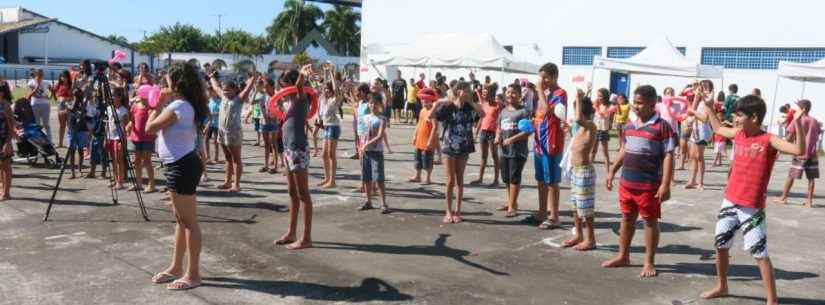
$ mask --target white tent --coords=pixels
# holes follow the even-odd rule
[[[771,107],[771,114],[770,118],[774,118],[774,113],[776,106],[777,95],[781,78],[786,78],[802,82],[802,89],[800,94],[800,98],[804,98],[806,86],[807,82],[820,83],[825,83],[825,58],[816,62],[810,63],[780,62],[778,66],[774,94],[774,96]],[[822,115],[811,114],[815,117],[822,119]],[[769,123],[769,130],[772,127],[773,119],[771,119]]]
[[[719,79],[723,79],[723,67],[706,65],[703,65],[689,59],[675,48],[667,37],[663,36],[649,43],[646,48],[634,56],[626,59],[609,58],[600,56],[595,56],[593,62],[593,69],[604,69],[632,74],[641,74],[684,77]]]
[[[419,38],[407,45],[394,48],[385,54],[370,56],[368,60],[371,65],[431,68],[474,68],[500,71],[510,73],[535,73],[539,70],[537,65],[519,60],[509,52],[490,34],[470,35],[448,34],[438,34],[436,35],[426,35]]]

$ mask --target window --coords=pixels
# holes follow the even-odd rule
[[[825,48],[702,48],[701,63],[708,65],[718,65],[728,69],[776,69],[779,61],[789,61],[803,63],[810,63],[825,58]]]
[[[562,65],[592,65],[593,61],[593,57],[597,55],[601,55],[601,47],[563,47],[563,52]]]
[[[644,47],[607,47],[607,58],[616,58],[620,59],[629,58],[636,55],[640,52],[646,48]],[[684,55],[686,54],[686,47],[677,47],[677,50]]]

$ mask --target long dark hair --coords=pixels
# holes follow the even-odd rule
[[[205,93],[204,85],[199,76],[197,68],[193,65],[189,63],[175,63],[169,70],[169,77],[171,81],[170,87],[177,93],[181,95],[193,108],[195,113],[194,120],[196,124],[201,124],[207,117],[209,113],[208,106],[208,99]]]
[[[71,86],[71,76],[69,71],[67,70],[63,70],[60,74],[58,80],[57,86],[58,86],[62,85]],[[62,80],[65,79],[65,82]]]
[[[5,81],[0,81],[0,96],[2,96],[2,98],[0,98],[0,100],[5,100],[11,103],[13,101],[13,97],[10,88],[9,84]]]

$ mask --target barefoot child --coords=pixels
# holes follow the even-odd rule
[[[210,83],[222,100],[219,115],[219,123],[218,140],[220,143],[226,159],[225,168],[225,179],[223,184],[216,188],[239,193],[241,177],[243,170],[243,162],[241,158],[241,147],[243,139],[241,120],[241,114],[244,101],[246,101],[257,80],[257,74],[253,74],[246,82],[246,87],[241,91],[235,82],[228,80],[224,80],[221,85],[217,78],[217,71],[214,71],[209,78]]]
[[[426,171],[426,177],[422,184],[423,185],[431,184],[431,175],[433,167],[434,149],[438,142],[437,130],[433,128],[434,124],[429,118],[432,110],[433,102],[437,100],[438,96],[434,89],[426,88],[419,91],[418,98],[424,106],[419,112],[416,129],[413,135],[412,143],[416,149],[415,156],[415,167],[416,173],[414,177],[408,179],[408,182],[421,182],[421,170]]]
[[[635,224],[640,215],[645,221],[645,260],[640,277],[653,277],[657,275],[655,267],[655,254],[659,239],[659,231],[658,220],[661,216],[661,202],[669,199],[673,168],[673,152],[676,146],[676,136],[668,123],[659,117],[655,110],[657,99],[656,89],[651,86],[645,85],[637,88],[634,92],[632,107],[638,119],[629,122],[625,134],[625,146],[619,153],[618,159],[609,172],[605,184],[608,191],[612,191],[614,175],[622,168],[619,190],[619,203],[622,216],[619,241],[619,252],[616,257],[603,263],[601,267],[610,268],[630,265],[630,246],[635,230]]]
[[[518,83],[508,85],[506,90],[507,100],[507,107],[503,109],[497,119],[497,131],[494,142],[500,151],[501,161],[501,176],[507,190],[507,205],[498,210],[506,210],[505,217],[516,217],[518,209],[518,199],[521,183],[522,171],[529,155],[528,140],[533,131],[528,111],[522,106],[521,95],[522,89]]]
[[[2,184],[2,192],[0,192],[0,201],[11,199],[10,190],[12,174],[11,160],[13,156],[12,139],[17,137],[14,127],[14,120],[11,107],[12,95],[8,83],[3,80],[0,84],[0,184]]]
[[[811,107],[811,101],[804,99],[796,103],[800,109],[801,115],[800,119],[803,129],[799,129],[792,125],[787,127],[788,139],[796,137],[805,137],[807,146],[803,156],[794,157],[788,176],[786,179],[782,195],[774,201],[781,204],[786,204],[788,195],[795,179],[801,179],[804,173],[808,181],[807,193],[806,200],[804,205],[809,208],[813,207],[813,196],[815,188],[815,180],[819,178],[819,169],[817,151],[817,142],[822,131],[821,123],[811,116],[809,114]]]
[[[572,167],[570,199],[571,200],[576,236],[563,242],[564,247],[574,247],[580,251],[587,251],[595,248],[596,243],[594,233],[595,182],[596,176],[591,157],[592,147],[597,145],[597,128],[591,119],[594,113],[594,108],[591,100],[587,97],[582,96],[576,100],[576,122],[579,127],[571,141],[571,163]],[[583,221],[587,230],[587,238],[583,240]]]
[[[381,95],[371,94],[370,99],[371,114],[366,115],[361,118],[366,126],[365,133],[362,134],[361,146],[359,150],[362,157],[362,182],[365,187],[366,202],[358,210],[368,210],[373,208],[371,200],[376,187],[380,197],[382,214],[389,214],[390,210],[385,198],[385,182],[383,147],[382,140],[385,134],[385,121],[390,119],[383,117],[383,103]]]
[[[484,118],[480,120],[476,131],[476,138],[478,138],[481,148],[481,161],[479,169],[479,177],[475,180],[470,182],[470,184],[482,184],[489,154],[492,158],[494,173],[494,178],[489,187],[497,187],[499,179],[499,165],[500,165],[498,152],[494,142],[496,135],[499,113],[502,111],[503,105],[502,101],[496,101],[496,94],[497,88],[493,86],[481,89],[481,106],[485,113]]]
[[[284,97],[282,101],[285,115],[281,130],[284,147],[283,158],[286,163],[288,190],[290,198],[289,221],[288,231],[280,238],[275,241],[275,245],[286,245],[287,249],[294,250],[312,247],[311,235],[312,219],[312,202],[308,188],[308,178],[307,174],[310,159],[308,139],[305,126],[311,103],[309,96],[303,92],[303,87],[308,86],[307,81],[312,72],[312,65],[305,65],[300,71],[290,70],[282,75],[282,81],[284,85],[297,87],[298,93]],[[304,230],[301,238],[296,240],[297,219],[301,205],[304,210],[303,218],[304,224]]]
[[[338,113],[343,103],[344,99],[338,80],[335,76],[335,65],[328,64],[324,66],[325,77],[329,80],[324,84],[323,99],[320,106],[319,115],[321,117],[324,128],[323,135],[323,148],[324,180],[317,185],[324,188],[332,188],[336,187],[337,156],[337,145],[341,134],[340,119]]]
[[[795,143],[788,142],[761,129],[766,110],[766,104],[759,96],[749,95],[738,100],[733,108],[735,127],[724,127],[715,114],[716,110],[708,102],[709,119],[715,133],[733,140],[735,153],[729,181],[718,216],[715,234],[717,282],[716,287],[701,294],[705,299],[726,296],[728,292],[727,281],[729,258],[729,250],[733,244],[733,237],[739,228],[743,229],[744,248],[756,259],[761,275],[766,297],[766,304],[778,304],[773,267],[767,251],[765,203],[767,190],[773,166],[779,152],[800,156],[806,152],[806,137],[796,137]],[[797,130],[803,130],[799,112],[795,115],[793,123]]]

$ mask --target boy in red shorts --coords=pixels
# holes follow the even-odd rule
[[[708,115],[715,133],[734,141],[734,161],[718,217],[715,236],[717,281],[716,287],[700,295],[707,299],[728,295],[727,274],[729,263],[729,250],[733,244],[733,239],[738,229],[742,228],[744,248],[756,259],[759,268],[765,291],[767,304],[778,304],[775,281],[772,264],[767,252],[767,232],[765,208],[766,194],[774,163],[779,152],[800,156],[805,153],[806,137],[798,136],[795,143],[788,142],[761,129],[766,110],[766,104],[759,96],[749,95],[738,100],[733,107],[735,128],[725,127],[715,115],[715,110],[711,108]],[[800,112],[794,115],[793,124],[796,130],[803,130],[800,116],[804,113]]]
[[[646,248],[644,265],[640,277],[653,277],[657,275],[655,267],[655,254],[659,239],[658,220],[661,216],[661,202],[669,199],[671,182],[673,171],[673,151],[678,141],[675,134],[668,123],[659,117],[655,110],[657,95],[655,88],[646,84],[635,89],[631,107],[638,117],[635,121],[628,122],[625,131],[624,144],[615,163],[611,168],[606,181],[606,189],[612,191],[614,174],[622,167],[619,189],[619,200],[622,216],[619,243],[619,252],[616,257],[603,263],[602,267],[608,268],[629,266],[629,249],[635,230],[635,223],[640,215],[645,221],[645,244]]]

